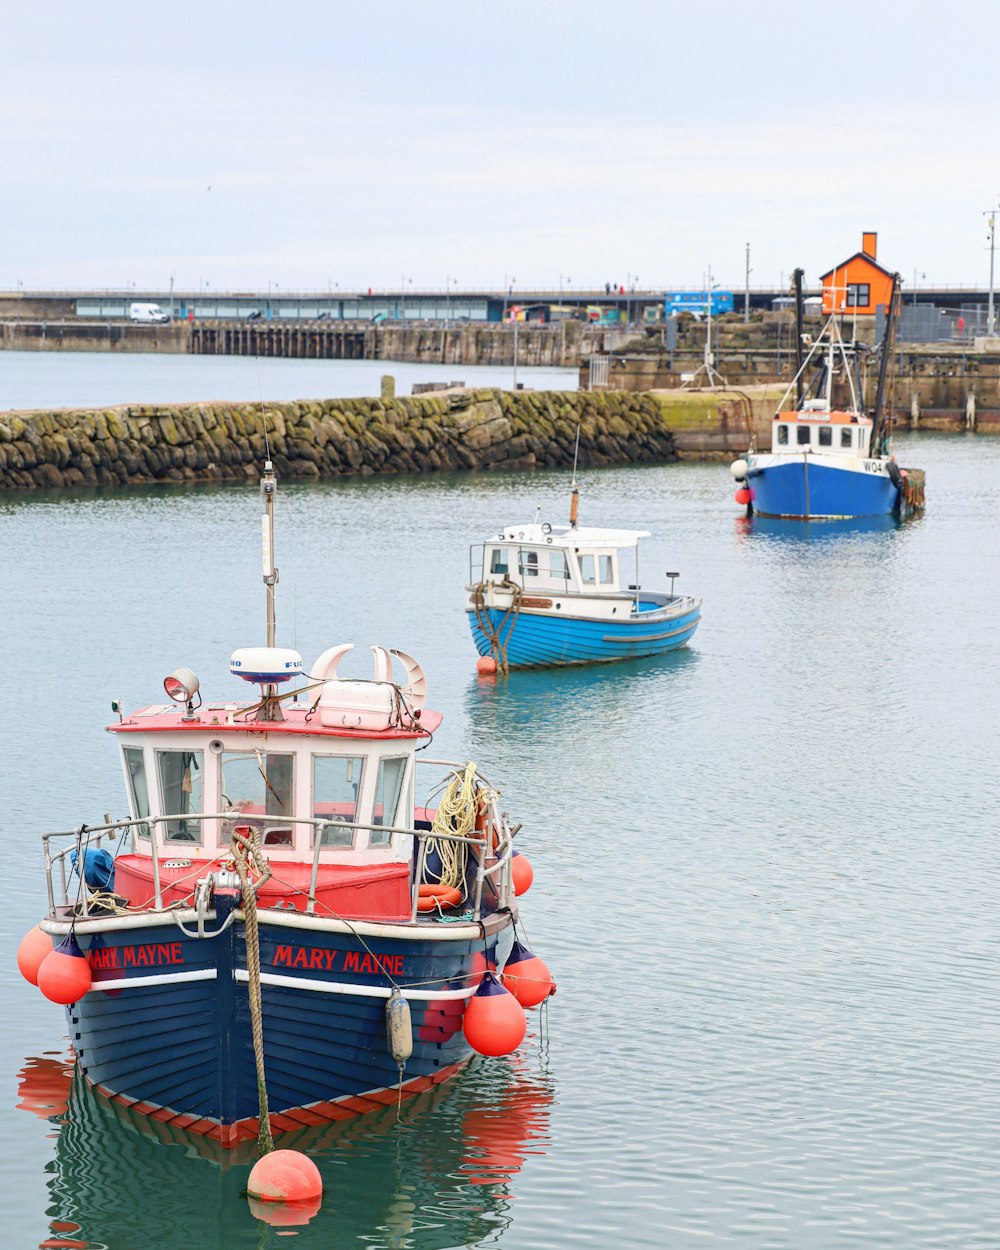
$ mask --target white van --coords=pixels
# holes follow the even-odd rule
[[[161,323],[170,321],[170,317],[157,303],[131,303],[129,310],[129,319],[133,322],[152,322]]]

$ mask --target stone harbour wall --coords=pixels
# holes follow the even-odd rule
[[[467,470],[521,469],[572,464],[578,425],[580,467],[673,461],[678,457],[668,409],[656,396],[623,392],[510,392],[495,390],[465,390],[401,398],[324,400],[261,404],[214,403],[0,414],[0,489],[24,489],[253,478],[259,474],[266,455],[265,418],[272,459],[280,476],[298,478]],[[712,399],[701,415],[692,412],[692,396],[686,402],[684,424],[700,419],[712,424]]]

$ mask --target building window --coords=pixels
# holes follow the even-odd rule
[[[797,428],[797,441],[798,445],[809,445],[811,440],[811,431],[809,426],[799,425]]]
[[[848,307],[865,307],[869,306],[871,301],[870,288],[870,284],[853,283],[847,285],[847,296],[846,303]]]
[[[832,428],[828,426],[820,426],[818,432],[818,442],[820,447],[828,447],[832,446]]]
[[[851,428],[845,428],[841,430],[841,438],[840,442],[842,448],[850,448],[852,445],[852,432]]]
[[[779,424],[777,427],[777,445],[788,445],[788,426],[784,424]]]

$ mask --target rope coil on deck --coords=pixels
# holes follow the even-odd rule
[[[442,794],[425,844],[427,853],[435,852],[441,864],[440,874],[429,873],[425,866],[424,875],[434,878],[439,885],[461,891],[459,902],[465,899],[469,849],[468,843],[456,842],[448,838],[437,838],[434,834],[448,834],[471,838],[476,836],[477,820],[482,808],[499,798],[499,793],[481,785],[475,762],[469,761],[462,770],[455,772]]]

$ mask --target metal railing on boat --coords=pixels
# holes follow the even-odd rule
[[[180,854],[185,845],[158,836],[158,828],[180,821],[201,824],[221,821],[221,827],[252,826],[277,819],[273,816],[228,810],[212,813],[179,813],[126,819],[42,834],[49,911],[53,916],[57,909],[54,873],[58,870],[62,907],[80,906],[80,918],[91,917],[89,893],[84,880],[86,850],[98,849],[102,840],[120,841],[124,833],[130,833],[130,850],[136,852],[136,835],[148,839],[153,879],[153,911],[175,911],[178,904],[164,907],[160,857]],[[521,826],[510,824],[507,814],[498,811],[494,789],[487,792],[485,829],[470,837],[445,831],[324,818],[279,816],[281,825],[310,825],[315,831],[309,885],[305,914],[316,915],[316,891],[324,844],[321,831],[329,829],[386,833],[414,838],[418,847],[411,888],[411,923],[418,920],[419,887],[425,868],[429,843],[443,841],[472,847],[477,863],[472,910],[474,922],[481,919],[483,889],[487,880],[499,879],[494,891],[500,907],[509,906],[514,896],[510,867],[513,855],[513,840]],[[80,880],[76,900],[71,899],[66,862],[76,852],[75,870]],[[221,845],[216,855],[203,861],[206,873],[229,852]],[[453,768],[463,767],[449,761],[422,759],[418,763]],[[53,852],[53,842],[72,839],[72,844]]]

